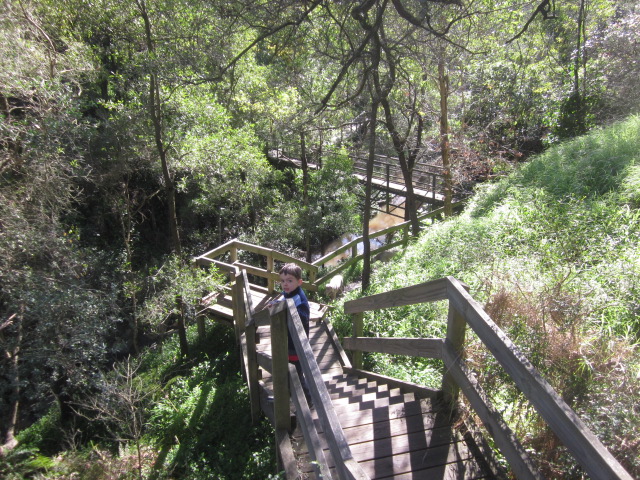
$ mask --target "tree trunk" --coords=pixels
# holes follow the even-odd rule
[[[450,160],[449,126],[448,123],[448,98],[449,80],[445,70],[444,60],[440,60],[438,64],[438,79],[440,98],[440,142],[443,168],[444,184],[444,210],[445,216],[450,216],[453,214],[452,207],[452,180]]]
[[[577,128],[574,134],[581,134],[586,132],[586,125],[583,96],[580,87],[580,76],[579,74],[583,60],[583,43],[586,39],[583,34],[585,30],[585,0],[580,0],[580,4],[577,23],[577,32],[576,53],[574,61],[573,95],[575,103],[574,104]]]
[[[18,419],[20,390],[19,359],[20,346],[22,342],[22,315],[13,314],[0,328],[0,336],[1,330],[8,326],[15,320],[17,328],[17,336],[14,348],[10,351],[6,350],[6,358],[9,362],[9,370],[8,374],[12,387],[9,404],[9,410],[5,425],[1,425],[4,431],[4,441],[0,448],[0,457],[2,457],[6,452],[15,448],[18,443],[15,434]]]
[[[166,196],[169,211],[168,216],[169,227],[171,242],[171,251],[178,255],[181,255],[181,246],[179,234],[176,207],[175,190],[175,184],[168,163],[167,149],[164,144],[162,104],[160,96],[159,80],[156,73],[149,71],[149,88],[148,109],[154,131],[154,137],[158,154],[160,158]],[[138,8],[144,22],[147,48],[148,53],[153,53],[155,50],[151,28],[151,24],[144,0],[137,0]]]
[[[417,204],[413,187],[413,171],[416,156],[406,152],[406,140],[401,139],[396,127],[394,119],[391,112],[391,108],[387,98],[380,100],[385,113],[385,121],[386,127],[391,136],[395,151],[398,157],[406,189],[405,214],[405,220],[411,220],[412,235],[418,237],[420,230],[420,224],[417,211]]]
[[[369,288],[370,284],[371,268],[371,250],[369,236],[369,221],[371,213],[372,181],[375,153],[376,136],[375,133],[377,122],[377,112],[379,103],[377,99],[373,99],[369,129],[369,150],[366,175],[365,198],[363,217],[363,262],[362,285],[362,292],[366,292]]]
[[[181,356],[185,358],[188,357],[189,351],[188,347],[188,343],[186,334],[185,315],[185,306],[181,295],[176,298],[176,304],[179,311],[177,322],[177,326]]]
[[[303,210],[306,219],[308,216],[309,203],[308,192],[309,177],[306,150],[305,136],[304,131],[300,131],[301,151],[301,163],[303,179]],[[306,256],[306,261],[310,263],[311,261],[311,255],[310,234],[308,225],[304,233]]]

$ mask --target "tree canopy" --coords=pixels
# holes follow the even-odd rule
[[[367,233],[378,200],[371,187],[356,181],[350,151],[368,155],[370,169],[375,153],[393,158],[409,187],[419,161],[440,170],[447,202],[469,198],[476,183],[490,180],[551,145],[639,111],[640,91],[637,32],[640,24],[637,3],[626,0],[430,0],[257,1],[243,0],[94,0],[3,0],[0,10],[0,270],[0,441],[9,450],[16,446],[16,435],[58,407],[60,428],[69,433],[82,421],[75,408],[105,387],[129,381],[121,367],[113,382],[102,377],[115,363],[161,346],[174,330],[180,334],[179,363],[194,358],[188,327],[196,322],[196,299],[221,287],[221,276],[191,269],[189,258],[236,237],[304,258],[321,255],[324,244],[346,233]],[[403,209],[417,238],[423,228],[417,217],[424,208],[408,188]],[[281,167],[273,158],[287,153],[301,160],[302,170]],[[70,438],[52,436],[51,452],[69,447]],[[368,260],[361,279],[366,290],[371,272]],[[79,444],[93,440],[89,428]]]

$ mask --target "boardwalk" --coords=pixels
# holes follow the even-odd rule
[[[416,200],[434,205],[443,205],[445,198],[443,193],[441,168],[435,165],[423,164],[417,164],[414,168],[413,190]],[[397,159],[379,155],[375,156],[372,180],[373,188],[386,192],[392,195],[406,196],[407,190]],[[268,158],[273,164],[298,168],[302,168],[301,160],[286,155],[279,150],[269,150]],[[354,165],[354,176],[362,183],[366,183],[367,177],[366,159],[361,155],[353,155]],[[313,170],[321,168],[318,164],[308,162],[307,167]]]
[[[359,374],[343,372],[338,355],[328,338],[321,321],[310,328],[310,342],[335,409],[354,457],[371,479],[466,479],[495,478],[485,461],[478,455],[474,455],[474,445],[469,445],[453,427],[447,411],[432,397],[421,397]],[[295,429],[292,434],[292,441],[297,459],[299,471],[307,478],[315,478],[309,459],[307,449],[299,429]],[[270,416],[269,394],[271,385],[268,373],[263,372],[262,384],[265,391],[262,401],[263,410]],[[270,337],[268,327],[259,327],[259,348],[266,353],[270,353]],[[314,422],[322,438],[322,429],[316,413],[312,411]],[[326,443],[324,447],[329,467],[334,465]]]
[[[323,306],[312,302],[312,321],[309,339],[311,347],[354,458],[371,479],[469,479],[494,478],[494,474],[483,459],[475,445],[468,443],[454,427],[447,411],[436,399],[435,393],[419,395],[368,377],[364,372],[344,370],[337,350],[329,339],[322,317],[324,313]],[[295,428],[291,434],[291,441],[297,461],[300,478],[316,478],[300,428]],[[273,421],[273,397],[271,375],[262,369],[260,376],[262,410]],[[269,326],[257,327],[256,350],[271,356],[271,340]],[[312,409],[312,417],[320,436],[329,467],[332,471],[334,463],[323,435],[322,427],[316,412]],[[227,317],[231,310],[223,305],[231,300],[221,295],[217,298],[221,303],[209,307],[211,313]],[[251,297],[257,311],[272,295],[253,290]],[[291,406],[291,416],[296,410]]]

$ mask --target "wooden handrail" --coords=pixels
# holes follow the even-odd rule
[[[395,343],[380,339],[362,339],[362,317],[364,312],[388,308],[442,300],[449,300],[449,316],[447,337],[440,352],[446,368],[443,390],[447,389],[447,381],[455,381],[496,441],[498,447],[506,457],[518,478],[539,479],[540,474],[497,410],[492,407],[473,376],[463,362],[461,344],[464,338],[464,325],[469,325],[567,448],[592,479],[621,479],[628,480],[632,478],[576,414],[541,376],[533,366],[467,291],[468,287],[453,277],[446,278],[350,301],[344,304],[345,313],[353,315],[353,337],[345,340],[345,345],[357,352],[374,351],[399,353],[404,351],[410,354],[415,345],[414,340]],[[436,346],[433,358],[438,358]],[[429,357],[429,352],[425,350],[424,354]],[[354,360],[354,366],[361,367]]]
[[[287,299],[285,314],[279,318],[286,319],[286,324],[294,344],[307,385],[315,406],[316,412],[324,430],[326,439],[340,479],[347,479],[356,478],[365,480],[369,478],[354,459],[336,413],[332,404],[330,395],[323,380],[322,375],[316,361],[296,308],[295,303],[292,299]],[[286,349],[286,341],[281,348]],[[272,353],[274,346],[272,341]]]
[[[267,288],[270,293],[274,291],[275,282],[279,279],[278,273],[274,271],[274,261],[280,261],[286,263],[295,263],[308,273],[308,281],[303,282],[303,287],[311,291],[317,291],[316,279],[319,268],[315,265],[269,248],[255,245],[234,239],[207,252],[193,259],[193,263],[200,266],[209,265],[214,265],[223,270],[233,273],[235,268],[240,268],[246,270],[250,274],[267,280]],[[238,252],[244,251],[260,255],[266,258],[267,269],[238,262]],[[216,259],[228,253],[230,257],[230,262],[224,262]]]
[[[363,241],[363,236],[358,236],[333,251],[314,261],[313,265],[320,267],[324,264],[336,257],[350,250],[352,253],[349,259],[317,280],[315,284],[319,286],[344,269],[363,258],[363,255],[357,255],[357,245]],[[391,233],[402,232],[402,239],[382,246],[373,251],[377,253],[385,251],[400,245],[406,245],[409,239],[411,222],[407,221],[376,231],[369,233],[369,240],[374,239]],[[444,214],[444,207],[441,207],[417,216],[420,222],[428,219],[432,219]],[[455,208],[463,204],[457,201],[452,207]]]

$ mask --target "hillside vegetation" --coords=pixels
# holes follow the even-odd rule
[[[461,216],[433,224],[389,265],[377,264],[370,293],[383,292],[452,274],[468,284],[472,294],[632,474],[640,475],[637,452],[640,438],[640,372],[638,307],[640,215],[640,116],[555,146],[494,184],[481,186]],[[39,421],[19,435],[19,445],[0,465],[3,478],[82,479],[129,478],[275,478],[273,432],[267,423],[251,426],[246,390],[241,378],[231,328],[212,324],[203,338],[197,336],[195,326],[189,329],[190,357],[182,357],[177,336],[147,351],[138,359],[121,361],[114,371],[95,377],[100,391],[75,406],[78,416],[73,429],[60,430],[60,411],[55,407]],[[467,353],[481,384],[550,478],[584,478],[581,472],[472,334],[468,336]],[[424,307],[393,310],[365,318],[368,335],[442,337],[445,333],[446,305],[437,304]],[[433,361],[371,355],[366,358],[365,368],[438,388],[442,368]],[[349,322],[336,307],[332,319],[341,334],[348,334]],[[60,434],[72,448],[60,452]],[[341,301],[361,295],[355,289]]]
[[[461,216],[431,226],[415,243],[373,275],[371,293],[383,292],[449,275],[468,283],[472,296],[482,303],[491,316],[633,475],[640,476],[640,360],[638,344],[640,337],[640,248],[640,117],[632,119],[555,146],[494,184],[481,186]],[[557,448],[557,442],[473,335],[468,335],[467,353],[480,382],[550,478],[583,478],[564,451]],[[389,310],[364,319],[367,335],[443,337],[446,329],[446,305]],[[437,387],[442,376],[435,362],[373,354],[366,358],[365,368]],[[338,316],[334,320],[344,335],[349,331],[348,319]]]

